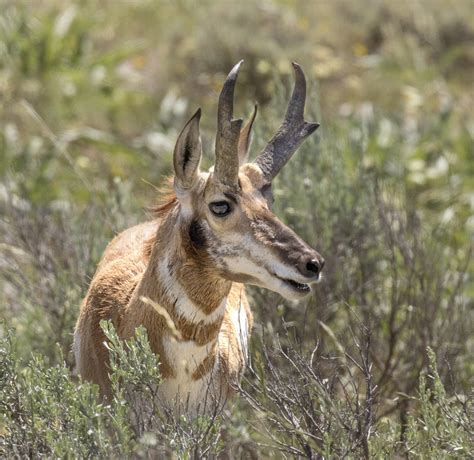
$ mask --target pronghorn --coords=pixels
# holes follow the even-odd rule
[[[242,119],[233,119],[234,88],[242,60],[228,74],[219,97],[215,150],[216,164],[208,173],[200,172],[201,146],[199,127],[201,112],[199,108],[179,134],[174,151],[174,179],[169,193],[156,208],[156,219],[128,229],[116,236],[106,249],[82,304],[74,335],[74,349],[78,371],[84,379],[97,383],[106,398],[111,392],[108,374],[108,351],[104,345],[105,337],[99,324],[101,319],[111,319],[120,338],[127,339],[133,335],[136,327],[142,325],[146,328],[153,351],[159,356],[163,380],[158,392],[165,404],[180,401],[187,404],[187,410],[196,411],[203,402],[204,395],[211,386],[214,394],[226,395],[242,374],[246,362],[248,345],[253,319],[246,297],[244,283],[270,289],[289,299],[301,299],[311,291],[311,285],[319,281],[324,259],[272,213],[272,181],[303,141],[317,129],[318,124],[306,122],[303,116],[306,94],[305,76],[299,65],[294,62],[295,86],[282,125],[254,162],[246,163],[257,106],[247,124],[242,128]],[[174,337],[165,318],[154,309],[150,302],[157,304],[166,310],[180,334],[180,340]]]

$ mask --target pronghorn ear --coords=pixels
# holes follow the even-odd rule
[[[257,114],[257,110],[258,106],[255,104],[253,113],[251,117],[243,129],[241,130],[239,138],[238,147],[239,165],[244,164],[247,160],[249,149],[253,138],[252,131],[252,127],[255,120]]]
[[[202,151],[202,145],[200,136],[199,125],[201,114],[200,107],[186,124],[178,137],[175,147],[173,160],[175,175],[175,185],[184,190],[188,189],[192,187],[199,171],[199,167]]]

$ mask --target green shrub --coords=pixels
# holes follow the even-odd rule
[[[11,455],[36,456],[151,456],[210,456],[222,449],[228,457],[286,456],[447,458],[468,456],[472,450],[472,384],[474,373],[474,321],[472,272],[473,186],[472,37],[471,0],[421,0],[414,2],[319,2],[316,9],[312,3],[280,0],[229,2],[149,1],[119,2],[3,1],[0,27],[0,317],[14,333],[2,346],[1,446]],[[249,288],[255,319],[250,367],[239,396],[221,415],[194,420],[163,413],[156,401],[157,367],[143,336],[121,348],[108,326],[116,398],[107,405],[100,403],[95,388],[70,377],[72,333],[80,304],[106,243],[119,231],[149,217],[140,209],[153,203],[164,174],[171,173],[173,142],[193,107],[202,106],[203,170],[212,163],[217,95],[226,71],[241,58],[245,58],[236,93],[236,115],[245,116],[254,100],[260,104],[252,151],[259,152],[281,122],[292,81],[290,61],[299,61],[308,78],[307,119],[321,121],[321,127],[286,166],[273,185],[276,213],[325,256],[324,278],[309,300],[295,304],[267,291]],[[141,401],[148,410],[135,413],[125,401]]]
[[[439,376],[434,353],[428,349],[429,367],[419,377],[419,396],[411,398],[408,420],[402,427],[390,418],[377,420],[376,413],[380,405],[373,381],[369,348],[361,348],[359,358],[348,355],[324,377],[320,366],[314,362],[314,353],[307,355],[292,347],[283,350],[280,341],[273,341],[271,349],[266,345],[255,356],[249,377],[240,389],[241,396],[249,402],[254,411],[254,440],[264,456],[284,455],[329,458],[391,458],[401,456],[403,452],[411,458],[467,457],[474,447],[472,432],[473,406],[472,396],[460,395],[448,397]],[[77,381],[64,364],[49,367],[40,356],[34,356],[25,367],[20,366],[16,355],[14,335],[6,330],[0,344],[0,452],[5,456],[66,458],[71,457],[125,458],[174,454],[183,459],[217,455],[223,446],[219,420],[221,414],[191,418],[184,415],[176,416],[159,405],[156,392],[160,379],[157,356],[152,353],[144,329],[138,328],[134,339],[121,343],[110,323],[103,323],[111,359],[110,369],[114,396],[108,404],[99,399],[97,386]],[[356,363],[360,376],[348,371],[350,362]],[[291,373],[279,370],[290,367]]]
[[[178,454],[180,458],[198,458],[218,452],[221,447],[219,425],[216,416],[209,418],[203,415],[193,419],[183,415],[179,416],[160,406],[156,392],[161,379],[159,372],[157,356],[151,351],[145,330],[141,327],[137,329],[135,338],[125,342],[120,341],[111,324],[103,322],[102,326],[107,337],[110,356],[110,373],[114,394],[111,401],[105,403],[98,395],[98,386],[79,381],[73,377],[64,362],[53,366],[48,365],[39,355],[33,356],[26,366],[21,365],[16,353],[15,340],[11,330],[5,331],[0,343],[0,364],[2,371],[0,375],[0,453],[6,457],[107,458],[124,458]]]

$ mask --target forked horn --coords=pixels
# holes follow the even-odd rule
[[[228,75],[221,91],[218,104],[217,131],[215,149],[216,154],[215,175],[220,182],[230,187],[237,187],[238,183],[239,160],[238,155],[238,149],[239,137],[243,120],[241,119],[232,120],[233,112],[234,90],[239,70],[243,60],[236,64]]]
[[[306,122],[304,119],[304,110],[306,95],[306,82],[304,74],[301,68],[296,62],[292,63],[295,74],[295,83],[292,95],[288,105],[284,120],[278,130],[255,161],[262,171],[265,177],[269,182],[274,178],[287,162],[305,139],[315,131],[319,127],[319,123]]]

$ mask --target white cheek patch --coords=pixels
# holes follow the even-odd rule
[[[225,243],[220,245],[219,251],[222,255],[222,257],[228,268],[232,273],[240,274],[244,274],[259,278],[269,273],[265,268],[266,262],[266,258],[264,251],[257,245],[253,244],[252,238],[248,235],[242,236],[241,234],[233,233],[229,237]]]
[[[268,275],[268,270],[265,268],[268,264],[268,251],[256,244],[252,238],[248,235],[243,236],[234,232],[228,239],[225,244],[221,244],[220,251],[223,255],[223,258],[231,272],[240,274],[244,274],[259,278]]]
[[[249,249],[249,255],[255,260],[265,267],[265,271],[269,271],[273,279],[273,274],[275,274],[279,277],[284,279],[288,278],[291,279],[298,278],[301,276],[295,267],[289,266],[280,261],[280,259],[276,257],[272,250],[262,244],[257,242],[249,236],[246,237],[245,243]]]
[[[229,271],[235,274],[247,275],[255,279],[254,284],[271,290],[280,294],[285,297],[291,296],[292,292],[279,278],[286,279],[297,279],[301,277],[295,267],[288,266],[280,261],[270,249],[263,244],[258,242],[250,235],[243,236],[235,233],[228,238],[227,243],[220,246],[220,250],[224,254],[222,258],[226,264]]]
[[[236,274],[241,274],[250,276],[259,279],[264,278],[269,275],[268,271],[263,267],[257,264],[251,259],[245,255],[227,256],[223,258],[229,271]]]

